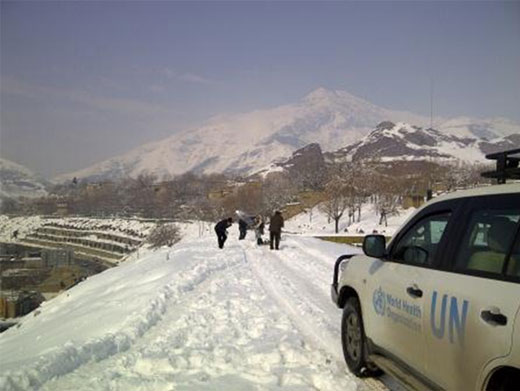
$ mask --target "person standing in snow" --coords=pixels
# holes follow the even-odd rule
[[[246,221],[241,218],[238,220],[239,232],[239,240],[245,239],[247,232],[247,227],[248,225]]]
[[[264,224],[263,219],[261,215],[259,215],[255,217],[254,221],[254,225],[255,235],[257,242],[258,246],[263,244],[262,236],[264,232]]]
[[[272,217],[271,215],[269,228],[270,234],[270,249],[272,250],[274,245],[274,249],[279,250],[279,244],[281,236],[281,231],[284,225],[284,220],[280,211],[276,211]]]
[[[217,236],[219,249],[222,249],[227,238],[227,228],[229,228],[232,224],[232,218],[230,217],[222,220],[215,225],[215,231]]]

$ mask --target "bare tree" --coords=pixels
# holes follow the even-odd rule
[[[1,199],[0,200],[0,213],[5,214],[10,214],[19,213],[21,210],[21,202],[12,198],[3,198]]]
[[[247,211],[251,213],[257,213],[261,211],[263,206],[262,199],[262,192],[263,194],[262,184],[259,182],[253,182],[251,183],[247,183],[239,187],[236,192],[235,199],[236,205],[236,209]]]
[[[337,165],[329,171],[334,181],[340,180],[343,184],[348,209],[349,225],[355,222],[356,220],[355,216],[357,211],[357,221],[359,222],[361,218],[361,208],[364,201],[367,196],[373,188],[373,173],[371,172],[359,162],[346,162]]]
[[[262,210],[264,214],[269,214],[276,210],[280,209],[285,205],[293,200],[297,193],[297,189],[293,181],[286,175],[277,173],[268,176],[263,183],[262,189],[263,205]]]
[[[346,192],[346,188],[344,184],[339,180],[335,181],[333,180],[326,185],[325,190],[327,196],[327,200],[320,205],[320,210],[327,215],[328,218],[334,220],[335,224],[335,232],[338,233],[339,231],[339,222],[348,206],[349,201]]]
[[[458,189],[470,188],[488,182],[485,178],[481,177],[480,173],[484,171],[489,171],[485,165],[472,165],[465,163],[460,163],[456,165],[443,166],[443,175],[439,178],[439,182],[443,184],[447,191],[452,191]]]
[[[156,176],[149,174],[141,174],[135,179],[131,181],[128,191],[130,192],[130,201],[141,215],[145,217],[156,217],[155,193],[154,184],[156,180]]]
[[[387,190],[377,195],[376,200],[376,210],[380,217],[379,221],[379,225],[382,225],[384,222],[385,228],[388,224],[387,217],[397,213],[397,209],[399,205],[401,197],[392,189]]]
[[[163,246],[171,246],[180,240],[180,235],[179,228],[174,224],[160,224],[155,227],[149,235],[147,240],[152,248],[157,248]]]

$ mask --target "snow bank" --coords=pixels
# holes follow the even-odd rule
[[[188,270],[176,270],[175,280],[171,279],[171,265],[182,262],[169,261],[170,254],[169,249],[145,255],[135,261],[130,261],[117,268],[111,269],[92,277],[51,301],[42,303],[42,308],[24,317],[19,327],[11,328],[0,336],[0,349],[3,353],[0,359],[0,366],[5,374],[0,380],[0,389],[28,389],[37,388],[52,378],[69,372],[90,360],[99,361],[126,349],[161,319],[164,313],[166,301],[178,298],[208,277],[208,275],[233,263],[225,261],[218,264],[198,263]],[[178,252],[183,253],[182,247]]]

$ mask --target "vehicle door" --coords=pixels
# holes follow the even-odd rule
[[[367,332],[379,353],[390,357],[414,374],[423,373],[426,353],[423,318],[425,293],[422,287],[426,273],[437,264],[439,246],[443,241],[452,212],[450,206],[445,203],[441,205],[435,205],[426,209],[403,228],[389,247],[389,254],[383,262],[377,260],[368,279],[373,299],[373,305],[367,315],[372,318],[365,323],[371,329]]]
[[[426,375],[444,389],[471,390],[479,388],[478,379],[486,364],[496,358],[506,356],[510,353],[514,320],[520,305],[520,253],[519,246],[520,194],[476,197],[470,200],[464,208],[465,212],[458,225],[460,239],[451,242],[444,263],[446,270],[433,272],[425,283],[430,286],[431,294],[425,295],[425,316],[427,320],[427,358]]]

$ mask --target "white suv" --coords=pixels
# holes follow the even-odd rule
[[[415,213],[386,245],[384,235],[367,235],[363,245],[364,255],[342,256],[336,262],[331,292],[333,301],[343,310],[342,327],[342,342],[345,359],[350,370],[357,376],[375,374],[381,369],[397,378],[409,389],[483,390],[520,390],[520,184],[504,184],[480,189],[458,192],[434,199]]]

